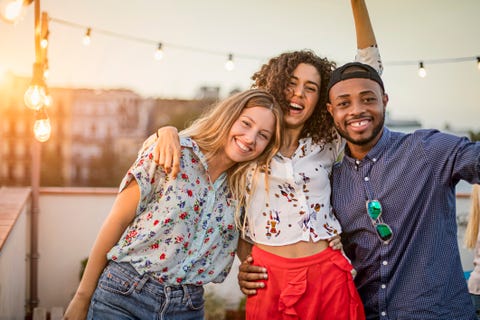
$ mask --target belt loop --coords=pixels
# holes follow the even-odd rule
[[[171,291],[171,287],[166,285],[163,288],[164,293],[167,300],[167,302],[170,298]]]
[[[182,303],[187,303],[189,301],[190,297],[189,290],[188,291],[188,286],[186,285],[181,285],[182,287],[183,292],[183,296]]]
[[[135,284],[135,291],[139,293],[145,284],[149,279],[150,277],[148,273],[147,273],[143,275],[140,281]]]

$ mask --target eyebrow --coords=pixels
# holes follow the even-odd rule
[[[374,94],[376,93],[372,90],[364,90],[359,93],[360,96],[368,94]],[[344,93],[346,94],[342,94],[336,97],[334,97],[334,99],[341,98],[346,98],[351,96],[351,94],[349,93]]]
[[[242,115],[242,117],[247,117],[245,118],[251,119],[249,120],[255,123],[257,123],[257,121],[256,121],[251,117],[247,115]],[[263,129],[259,131],[264,131],[270,134],[274,134],[272,133],[274,132],[267,129]]]
[[[305,81],[309,84],[313,84],[314,85],[319,89],[320,89],[320,85],[317,83],[313,81],[309,80]],[[293,75],[290,77],[296,80],[299,80],[299,78]]]

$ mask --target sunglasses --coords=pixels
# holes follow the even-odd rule
[[[384,223],[381,218],[382,212],[382,208],[381,203],[377,200],[366,200],[366,206],[367,212],[372,221],[372,223],[374,226],[377,234],[380,239],[387,245],[393,236],[392,228],[388,224]]]

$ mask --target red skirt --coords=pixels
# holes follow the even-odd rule
[[[365,320],[363,305],[354,284],[352,274],[353,267],[345,257],[340,250],[326,249],[321,252],[311,256],[299,258],[286,258],[265,251],[254,246],[252,250],[252,255],[255,265],[266,267],[268,274],[268,278],[265,282],[265,288],[257,290],[257,294],[247,298],[246,309],[246,320],[269,320],[276,319],[291,320],[295,319],[308,320],[332,319],[343,320]]]

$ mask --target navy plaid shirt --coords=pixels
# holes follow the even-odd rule
[[[358,272],[355,281],[365,307],[367,319],[422,319],[449,320],[476,319],[465,281],[458,248],[455,200],[455,185],[462,179],[472,183],[480,183],[480,142],[473,143],[466,139],[432,130],[419,130],[411,134],[394,132],[385,128],[381,139],[362,161],[349,156],[348,147],[343,161],[335,166],[333,174],[333,205],[343,230],[342,236],[345,252]],[[383,207],[383,221],[393,229],[393,238],[389,244],[384,244],[377,236],[371,220],[366,211],[367,199],[378,199]]]

